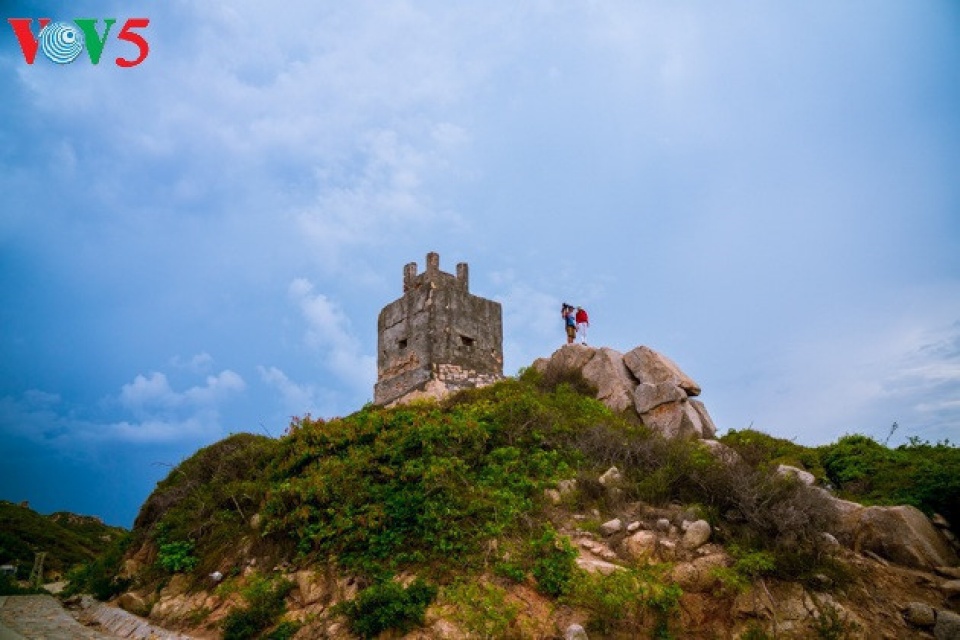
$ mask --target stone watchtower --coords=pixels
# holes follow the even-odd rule
[[[491,384],[503,376],[502,327],[502,309],[499,303],[469,293],[468,264],[458,263],[455,276],[439,270],[439,254],[431,252],[426,256],[426,270],[418,275],[416,262],[405,265],[403,272],[403,296],[383,308],[378,317],[378,377],[374,392],[374,403],[384,405],[423,396],[439,397],[450,391]]]

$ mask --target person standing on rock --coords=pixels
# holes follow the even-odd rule
[[[586,310],[578,306],[576,309],[575,320],[577,333],[580,337],[581,344],[586,345],[586,340],[587,330],[589,327],[589,318]]]
[[[574,344],[576,333],[576,322],[575,318],[574,307],[564,302],[562,305],[562,310],[561,315],[564,322],[565,330],[567,338],[567,344]]]

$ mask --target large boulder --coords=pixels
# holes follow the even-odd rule
[[[630,408],[633,404],[633,390],[635,383],[623,361],[623,355],[618,351],[608,348],[601,348],[596,350],[595,354],[581,369],[584,379],[593,386],[597,388],[597,398],[617,413],[622,412]]]
[[[691,398],[701,393],[701,388],[670,359],[645,346],[636,347],[625,355],[611,348],[594,348],[583,345],[566,345],[554,352],[551,357],[538,359],[532,365],[535,370],[547,375],[570,371],[578,371],[588,383],[597,389],[596,398],[618,413],[632,410],[646,426],[669,438],[714,438],[716,428],[704,404]]]
[[[701,402],[698,407],[685,398],[681,401],[662,404],[639,415],[645,425],[669,438],[714,438],[716,430]]]
[[[634,405],[638,414],[645,414],[662,405],[676,403],[685,400],[687,396],[683,389],[670,382],[656,383],[643,383],[638,384],[634,392]]]
[[[955,566],[958,562],[957,556],[945,538],[922,512],[911,506],[876,506],[866,507],[850,501],[833,499],[832,503],[837,515],[837,537],[841,542],[859,552],[869,551],[887,560],[904,566],[931,571],[940,566]]]
[[[648,347],[640,345],[623,356],[624,362],[627,367],[640,383],[649,383],[656,384],[668,382],[684,390],[688,396],[698,396],[701,392],[700,386],[684,373],[680,369],[672,360]]]

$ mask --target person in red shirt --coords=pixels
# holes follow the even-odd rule
[[[577,333],[580,337],[581,344],[586,345],[587,328],[589,327],[589,319],[586,310],[578,306],[576,312],[575,317]]]

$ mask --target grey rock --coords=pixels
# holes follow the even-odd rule
[[[958,562],[958,558],[949,544],[923,513],[914,507],[905,505],[890,507],[864,507],[854,534],[854,549],[858,551],[864,550],[873,552],[890,561],[909,567],[930,570],[938,566],[955,566]]]
[[[679,402],[687,398],[685,391],[671,381],[659,383],[640,383],[634,391],[633,396],[634,406],[638,414],[644,414],[661,405],[674,402]]]
[[[689,399],[690,405],[696,412],[700,420],[701,427],[700,434],[701,438],[715,438],[717,429],[703,402],[695,399]]]
[[[781,464],[777,468],[776,472],[780,475],[786,477],[791,477],[795,478],[803,484],[810,486],[815,485],[815,477],[810,472],[793,466]]]
[[[934,627],[934,637],[938,640],[960,640],[960,614],[945,610],[937,610],[937,616],[936,623]]]
[[[596,350],[592,358],[582,367],[581,371],[585,380],[597,388],[597,399],[605,404],[616,412],[621,412],[633,406],[633,390],[635,382],[623,361],[623,354],[613,349],[604,347]]]
[[[588,640],[588,636],[584,628],[578,624],[571,624],[566,630],[564,636],[564,640]]]
[[[939,513],[934,513],[931,519],[932,523],[936,526],[940,528],[946,529],[950,529],[951,527],[950,523]]]
[[[712,532],[710,525],[704,520],[699,520],[689,525],[684,534],[682,542],[683,547],[687,549],[695,549],[706,543],[709,539]]]
[[[700,386],[684,373],[680,369],[672,360],[645,346],[640,346],[625,354],[623,359],[626,366],[640,383],[657,383],[670,382],[684,390],[688,396],[696,396],[700,394],[701,390]]]
[[[741,462],[741,457],[734,449],[717,440],[710,438],[704,438],[701,442],[716,459],[725,464],[732,465]]]
[[[603,523],[600,527],[601,533],[606,536],[609,536],[619,532],[623,529],[623,525],[621,519],[614,519]]]
[[[629,557],[638,562],[644,562],[653,556],[657,551],[659,541],[657,535],[650,531],[639,531],[634,534],[623,541],[624,549]]]
[[[621,472],[615,466],[608,469],[605,473],[600,476],[598,480],[603,486],[608,487],[612,486],[618,483],[622,480]]]
[[[949,598],[960,596],[960,580],[950,580],[942,583],[940,586],[940,590]]]
[[[915,626],[922,627],[933,627],[936,621],[936,613],[933,607],[924,603],[918,602],[909,602],[903,610],[904,619],[909,623]]]

